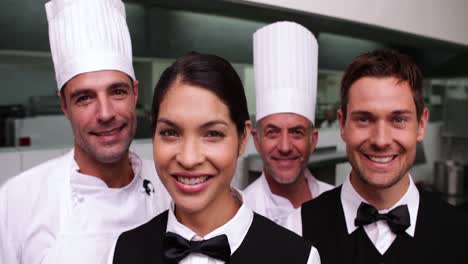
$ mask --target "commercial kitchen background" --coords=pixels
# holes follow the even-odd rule
[[[130,147],[145,158],[152,159],[151,135],[148,116],[151,106],[152,91],[163,69],[179,56],[190,50],[220,55],[233,63],[245,85],[249,109],[253,119],[255,112],[254,77],[252,63],[252,34],[263,25],[280,20],[297,21],[313,31],[319,41],[319,70],[316,126],[323,122],[326,110],[335,110],[339,104],[339,82],[344,69],[354,57],[366,51],[385,47],[397,49],[413,56],[422,68],[425,76],[425,100],[431,112],[427,135],[418,152],[417,164],[411,171],[416,183],[439,191],[449,198],[456,198],[455,203],[463,203],[468,184],[468,180],[464,181],[468,158],[468,124],[466,117],[468,106],[468,0],[404,0],[382,1],[350,0],[345,1],[267,0],[196,0],[124,0],[133,44],[135,72],[140,82],[140,95],[137,108],[138,122],[137,138]],[[0,5],[0,184],[20,172],[68,151],[73,144],[70,126],[60,110],[48,41],[47,24],[44,8],[45,0],[1,0]],[[344,157],[345,147],[336,128],[320,129],[318,150],[315,156],[322,159],[310,162],[330,169],[323,170],[328,175],[326,180],[340,185],[350,168]],[[261,167],[252,141],[247,151],[240,159],[234,185],[242,189],[252,178],[252,172],[258,173]]]

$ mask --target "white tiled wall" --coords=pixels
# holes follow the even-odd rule
[[[62,149],[58,148],[59,149],[25,149],[20,151],[21,161],[21,167],[22,171],[27,170],[48,160],[58,157],[62,155]]]
[[[21,160],[20,153],[14,149],[5,149],[1,151],[0,152],[0,168],[1,166],[0,175],[0,185],[8,179],[14,175],[18,174],[21,170]]]
[[[10,178],[22,172],[50,159],[60,156],[71,150],[70,147],[41,148],[40,148],[35,148],[21,147],[17,148],[2,148],[0,151],[0,186]]]

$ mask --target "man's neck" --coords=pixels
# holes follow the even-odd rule
[[[409,174],[407,174],[398,182],[392,186],[387,188],[373,188],[359,180],[358,178],[351,174],[350,180],[351,184],[358,194],[364,199],[378,210],[382,210],[391,208],[394,205],[404,196],[408,189],[410,181]]]
[[[304,175],[304,171],[298,178],[295,182],[288,184],[283,184],[279,183],[266,173],[265,172],[265,177],[272,193],[279,196],[286,198],[290,201],[294,208],[300,207],[303,203],[312,199],[313,197],[309,188],[309,185],[305,176]]]
[[[75,149],[74,158],[79,168],[79,172],[83,174],[96,177],[104,181],[109,188],[121,188],[129,184],[133,179],[134,175],[130,160],[127,153],[121,160],[111,163],[104,163],[97,161]]]

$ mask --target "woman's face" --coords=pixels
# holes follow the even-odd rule
[[[182,211],[189,214],[202,212],[206,210],[214,212],[222,210],[225,205],[226,199],[231,199],[230,183],[235,173],[238,156],[244,151],[248,136],[239,137],[236,127],[230,117],[228,108],[216,95],[209,90],[177,82],[170,87],[161,103],[154,138],[153,153],[158,174],[176,204],[178,212]],[[246,121],[247,126],[245,135],[249,135],[250,129],[250,121]]]

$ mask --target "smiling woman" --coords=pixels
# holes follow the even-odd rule
[[[210,263],[286,263],[319,263],[318,253],[311,245],[295,234],[254,213],[243,203],[241,193],[229,186],[235,173],[238,158],[244,151],[251,128],[243,86],[236,72],[228,62],[218,56],[189,53],[178,60],[164,71],[155,89],[153,104],[152,122],[154,134],[154,146],[153,151],[157,172],[173,199],[173,206],[146,224],[124,233],[118,238],[113,258],[113,263]]]

